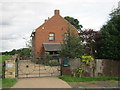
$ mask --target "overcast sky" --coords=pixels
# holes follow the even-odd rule
[[[59,8],[61,16],[70,16],[75,18],[78,19],[83,26],[83,29],[87,28],[85,29],[91,28],[95,30],[100,30],[101,26],[109,19],[109,14],[112,10],[118,6],[118,1],[120,0],[0,0],[0,41],[2,46],[0,48],[0,52],[3,51],[9,51],[13,49],[17,49],[21,48],[26,47],[26,43],[25,45],[26,40],[29,40],[31,32],[43,23],[45,22],[43,21],[49,17],[52,17],[54,14],[54,10]]]

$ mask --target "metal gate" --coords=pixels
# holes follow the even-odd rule
[[[59,58],[45,59],[44,59],[40,58],[42,59],[32,60],[17,60],[17,77],[19,78],[23,78],[38,77],[53,76],[59,76],[61,73],[61,62]]]

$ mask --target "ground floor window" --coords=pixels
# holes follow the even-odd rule
[[[60,53],[57,51],[49,51],[45,53],[48,53],[50,55],[54,55],[52,56],[57,55]]]

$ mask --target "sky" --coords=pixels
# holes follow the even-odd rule
[[[60,15],[63,17],[68,16],[73,17],[79,20],[80,24],[83,25],[83,30],[86,29],[90,28],[95,30],[97,31],[106,23],[109,18],[109,14],[114,8],[118,7],[118,4],[119,0],[0,0],[0,52],[6,51],[10,51],[14,49],[18,49],[26,47],[26,43],[30,38],[31,32],[38,27],[43,24],[45,19],[52,17],[54,15],[54,11],[55,9],[59,9],[60,11]]]

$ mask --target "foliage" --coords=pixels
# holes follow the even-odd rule
[[[2,87],[5,88],[9,88],[13,86],[17,81],[17,79],[16,79],[4,78],[6,79],[2,79]]]
[[[100,32],[99,31],[95,31],[92,29],[86,29],[82,31],[81,31],[79,35],[82,39],[82,41],[84,44],[84,55],[88,55],[95,56],[95,55],[97,51],[97,49],[96,49],[100,42]]]
[[[98,57],[100,58],[107,59],[120,60],[119,58],[120,56],[120,9],[116,8],[118,9],[113,10],[113,11],[110,15],[110,20],[104,25],[103,26],[100,31],[102,35],[101,37],[102,39],[102,41],[101,39],[102,43],[98,50]]]
[[[75,71],[76,76],[81,77],[83,72],[83,69],[81,68],[77,68]]]
[[[65,38],[62,45],[61,43],[61,49],[60,56],[66,58],[80,58],[83,52],[83,48],[80,37],[79,38],[78,34],[75,34],[74,30],[71,30],[68,26],[67,32],[68,36],[67,34],[66,40]]]
[[[6,59],[10,57],[10,55],[0,55],[0,63],[1,65],[4,61]]]
[[[22,48],[21,50],[17,50],[21,53],[18,53],[22,56],[30,56],[30,51],[32,51],[28,48]]]
[[[2,78],[0,78],[0,88],[2,88]]]
[[[32,40],[31,39],[27,41],[26,40],[26,45],[31,51],[32,47]]]
[[[49,60],[49,61],[45,63],[45,65],[50,66],[59,66],[61,64],[57,61],[59,60],[54,59],[53,60]]]
[[[84,68],[86,65],[91,66],[92,66],[92,61],[93,63],[94,59],[92,56],[82,56],[82,58],[81,63],[82,63],[80,68],[78,68],[75,70],[75,74],[76,76],[81,77],[83,73],[84,69]]]
[[[14,50],[7,52],[9,51],[1,53],[4,55],[9,55],[20,54],[18,55],[22,56],[26,57],[24,56],[29,57],[30,55],[31,50],[28,48],[23,48],[21,49],[17,49],[19,50],[13,49]]]
[[[0,64],[5,63],[3,62],[11,56],[9,55],[0,55]],[[0,75],[2,72],[2,68],[3,68],[1,64],[0,66]],[[3,72],[4,72],[4,71],[3,70]]]
[[[82,66],[89,65],[90,66],[94,60],[92,56],[82,56],[82,61],[81,59],[82,63]]]
[[[120,77],[79,77],[65,76],[59,76],[59,78],[67,82],[79,82],[92,81],[100,81],[113,80],[119,81],[120,79]]]
[[[65,19],[70,23],[77,29],[82,30],[80,29],[84,26],[80,25],[79,26],[79,21],[76,19],[72,17],[67,16],[63,18]]]

